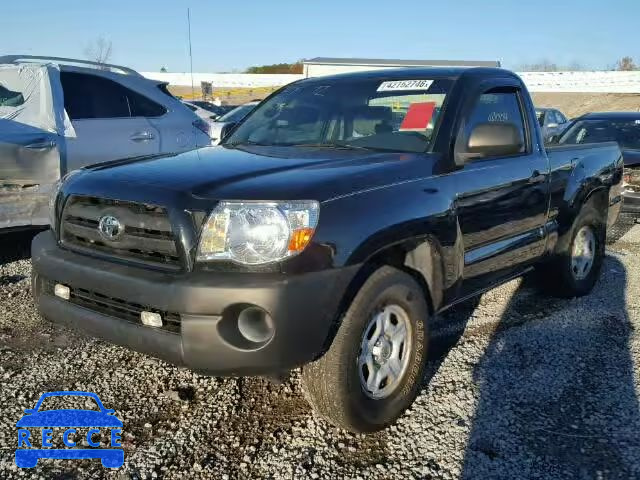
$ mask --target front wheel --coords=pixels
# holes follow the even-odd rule
[[[335,425],[353,432],[370,432],[379,430],[394,422],[413,401],[421,385],[427,350],[427,330],[428,308],[423,289],[410,275],[397,269],[385,266],[375,271],[365,282],[344,314],[340,327],[328,352],[318,360],[303,368],[302,378],[305,395],[315,411]]]

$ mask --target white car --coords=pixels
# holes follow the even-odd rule
[[[68,172],[92,164],[125,158],[165,153],[177,153],[211,144],[209,123],[200,118],[167,91],[166,83],[146,79],[129,68],[71,59],[12,55],[0,58],[0,229],[48,224],[48,193],[56,182]]]

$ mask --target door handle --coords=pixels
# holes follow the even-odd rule
[[[136,132],[129,138],[133,141],[138,142],[152,140],[156,137],[150,132],[144,131],[140,132]]]
[[[537,170],[533,170],[535,171],[532,174],[530,178],[529,176],[528,183],[531,184],[535,184],[540,183],[545,181],[546,177],[546,175],[542,174]]]
[[[23,145],[24,148],[36,150],[50,149],[55,147],[57,143],[53,140],[47,140],[41,139],[29,144]]]

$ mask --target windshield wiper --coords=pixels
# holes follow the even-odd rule
[[[385,148],[384,147],[366,146],[362,145],[344,144],[336,144],[338,147],[348,149],[355,149],[372,151],[385,152],[395,152],[397,153],[402,152],[401,150]]]
[[[299,147],[318,148],[326,148],[333,149],[350,150],[389,151],[396,151],[394,150],[381,148],[356,145],[351,144],[335,143],[278,143],[272,145],[275,146]]]
[[[246,140],[247,141],[223,143],[222,145],[231,147],[244,146],[257,146],[280,147],[324,148],[343,150],[362,150],[384,152],[399,152],[398,150],[381,147],[366,146],[343,143],[263,143]]]
[[[247,146],[273,146],[272,144],[268,144],[246,140],[245,141],[229,142],[220,144],[223,146],[228,146],[233,147],[246,145]]]

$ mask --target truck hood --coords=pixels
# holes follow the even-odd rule
[[[86,169],[86,173],[73,182],[76,191],[99,185],[102,192],[108,191],[109,184],[116,189],[138,184],[190,195],[199,198],[256,200],[263,199],[313,199],[321,201],[363,190],[423,177],[431,175],[435,158],[434,154],[394,153],[323,148],[295,147],[274,147],[256,146],[237,148],[220,146],[196,150],[176,155],[125,160],[99,165]]]

